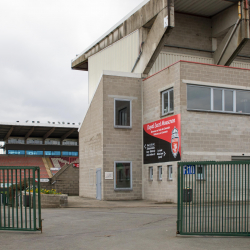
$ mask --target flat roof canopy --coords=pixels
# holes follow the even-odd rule
[[[115,25],[96,41],[90,46],[81,53],[74,59],[72,61],[71,65],[72,69],[87,71],[88,69],[88,57],[93,55],[117,41],[131,33],[137,29],[141,27],[147,27],[150,22],[155,16],[162,8],[162,0],[159,3],[159,0],[146,0]],[[176,12],[189,14],[202,16],[207,17],[211,17],[228,8],[238,2],[238,0],[174,0],[174,11]],[[141,23],[139,19],[142,13],[145,15],[145,23]],[[125,27],[134,27],[129,30],[127,28],[123,29],[123,25]],[[166,8],[168,0],[164,0],[165,6]],[[117,33],[117,36],[113,35]]]
[[[78,126],[70,125],[45,124],[36,124],[28,123],[30,124],[22,123],[0,123],[0,141],[5,141],[10,137],[22,137],[27,138],[31,137],[36,138],[44,138],[42,139],[50,138],[67,139],[65,138],[72,139],[78,139]]]

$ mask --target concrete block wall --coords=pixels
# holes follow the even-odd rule
[[[143,81],[137,78],[124,77],[111,75],[104,75],[88,111],[80,132],[80,138],[82,142],[80,146],[80,175],[82,173],[80,180],[80,192],[82,196],[95,198],[96,193],[95,186],[95,168],[102,167],[102,196],[104,200],[146,199],[161,202],[177,202],[177,162],[167,162],[156,164],[142,164],[142,125],[151,122],[173,115],[181,114],[182,133],[181,137],[182,147],[181,151],[182,161],[215,160],[231,160],[231,156],[249,155],[250,136],[249,127],[250,116],[239,114],[230,114],[192,111],[187,111],[186,89],[187,83],[198,84],[228,88],[235,88],[250,89],[250,84],[248,80],[250,76],[250,70],[245,70],[183,62],[179,62]],[[114,172],[114,161],[131,161],[133,168],[133,191],[114,191],[114,180],[105,180],[105,172]],[[114,128],[114,98],[127,99],[132,99],[132,129],[120,129]],[[173,87],[174,91],[174,113],[165,116],[161,116],[161,92]],[[173,180],[169,182],[167,178],[169,165],[173,165]],[[162,181],[157,180],[158,165],[163,167],[163,177]],[[149,181],[149,173],[148,168],[152,166],[155,173],[153,181]],[[92,168],[93,180],[91,185],[89,172]]]
[[[194,48],[202,50],[206,50],[211,51],[212,49],[212,23],[210,18],[194,16],[194,15],[183,14],[179,13],[175,13],[175,26],[170,35],[166,41],[166,45],[171,45],[183,47]],[[167,47],[163,47],[163,51],[167,51],[176,53],[180,53],[198,56],[207,57],[212,57],[212,53],[197,51],[193,50],[179,49]]]
[[[46,183],[41,182],[41,188],[49,190],[54,189],[58,192],[72,196],[78,196],[79,194],[79,168],[73,167],[73,165],[65,165],[57,174],[50,179],[50,182]]]
[[[102,168],[103,162],[103,80],[102,78],[94,96],[85,117],[79,132],[79,196],[85,197],[96,198],[96,168]]]
[[[41,208],[54,208],[67,207],[68,205],[68,195],[63,194],[59,195],[47,194],[41,194],[40,198],[41,204]],[[31,208],[33,208],[33,194],[31,194]],[[36,209],[38,206],[38,196],[36,193]]]
[[[103,79],[103,113],[104,111],[103,122],[103,196],[104,200],[125,200],[142,199],[142,173],[141,169],[142,165],[142,107],[142,102],[141,95],[142,91],[141,87],[142,81],[140,78],[112,76],[110,75],[105,75]],[[105,172],[114,172],[114,161],[132,161],[132,176],[133,184],[132,182],[133,190],[131,191],[114,191],[114,180],[105,180],[104,176]],[[114,98],[129,99],[132,101],[132,128],[128,129],[114,128]]]
[[[168,115],[162,116],[161,103],[162,99],[161,98],[161,92],[171,88],[175,89],[174,90],[174,115],[179,114],[180,112],[180,84],[179,86],[180,80],[180,64],[176,64],[164,70],[159,73],[150,77],[143,81],[143,123],[145,124],[170,116]]]
[[[143,81],[143,124],[145,124],[175,115],[181,113],[180,104],[180,62]],[[143,199],[152,200],[159,202],[177,202],[177,166],[176,162],[163,162],[165,163],[151,164],[143,164]],[[162,116],[161,103],[162,103],[161,92],[173,87],[174,93],[174,113],[167,115]],[[169,164],[173,166],[173,180],[171,181],[168,180],[168,168]],[[154,167],[154,180],[152,181],[149,180],[149,167]],[[162,174],[162,181],[158,181],[158,166],[162,166],[163,173]]]
[[[52,208],[63,207],[67,207],[68,205],[68,196],[66,195],[54,195],[42,194],[41,197],[41,208]]]
[[[78,196],[79,194],[79,169],[77,168],[69,167],[71,168],[67,171],[65,171],[65,173],[59,177],[59,182],[60,180],[62,184],[63,182],[62,188],[60,192],[63,193],[65,193],[69,195],[73,195]],[[65,186],[64,184],[65,182]]]
[[[73,165],[69,165],[65,170],[63,173],[58,176],[57,177],[55,181],[56,181],[54,185],[51,185],[53,189],[55,189],[63,194],[65,194],[77,196],[79,195],[79,168],[74,167]],[[53,179],[55,178],[52,178],[52,183],[54,182]]]
[[[152,200],[158,202],[162,202],[177,203],[177,162],[163,162],[165,163],[152,164],[148,164],[143,166],[143,170],[144,192],[144,199],[148,200]],[[153,167],[153,180],[149,180],[149,167]],[[172,180],[169,180],[169,166],[172,166],[173,171],[172,176]],[[159,166],[162,166],[162,180],[159,180],[159,169],[158,171]]]
[[[231,156],[241,156],[250,154],[250,133],[249,129],[250,121],[250,116],[242,114],[234,114],[218,113],[191,111],[187,111],[187,84],[182,81],[184,81],[200,83],[209,86],[215,86],[235,89],[240,88],[250,90],[250,71],[248,70],[235,69],[226,67],[210,66],[199,64],[181,62],[180,73],[181,71],[181,111],[182,133],[182,161],[213,160],[231,160]]]
[[[162,51],[167,52],[182,54],[186,54],[196,56],[213,58],[213,53],[203,51],[199,51],[198,49],[203,50],[212,51],[212,23],[211,18],[197,16],[180,13],[175,13],[175,26],[173,30],[167,40],[165,45],[172,45],[182,47],[194,48],[198,50],[193,50],[183,49],[179,48],[163,47]],[[239,54],[247,56],[250,56],[250,41],[248,41]],[[239,61],[246,62],[250,61],[242,57],[238,57],[234,60]],[[219,46],[225,35],[217,38],[217,45]]]
[[[181,161],[198,161],[202,160],[209,161],[229,161],[235,156],[250,156],[250,133],[249,129],[250,120],[250,116],[242,114],[235,114],[217,113],[198,111],[187,111],[187,82],[190,83],[236,89],[243,89],[250,90],[250,71],[225,67],[203,65],[195,63],[180,62],[172,66],[147,79],[143,83],[143,94],[144,106],[143,110],[144,124],[158,120],[165,117],[161,117],[161,97],[160,92],[171,87],[174,87],[174,113],[170,115],[181,114],[181,142],[182,146],[181,151]],[[143,198],[163,202],[170,201],[177,202],[177,163],[166,163],[148,164],[143,166]],[[173,182],[167,181],[167,165],[173,165]],[[159,182],[157,172],[158,166],[163,166],[163,180]],[[154,167],[154,180],[149,182],[149,167]]]

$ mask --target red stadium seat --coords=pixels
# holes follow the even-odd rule
[[[42,157],[30,157],[18,156],[0,155],[0,166],[6,166],[4,167],[13,166],[22,166],[26,167],[33,166],[38,166],[40,169],[40,179],[49,178],[47,171],[43,162]],[[3,172],[2,174],[0,170],[0,182],[3,182]],[[18,169],[17,173],[18,181],[20,180],[20,172]],[[24,177],[24,170],[22,170],[21,172],[22,180]],[[28,171],[26,171],[26,178],[28,174]],[[13,177],[15,180],[15,170],[14,173],[14,177]],[[5,175],[5,180],[7,177],[5,173]]]

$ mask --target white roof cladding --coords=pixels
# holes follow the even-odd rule
[[[48,127],[65,128],[78,128],[81,126],[77,124],[74,125],[72,124],[57,124],[49,123],[51,124],[47,123],[34,123],[28,122],[30,123],[22,122],[1,122],[0,120],[0,126],[10,125],[11,126],[16,126],[29,127],[33,126],[31,127]]]
[[[144,1],[129,13],[117,23],[106,32],[99,38],[93,43],[82,52],[74,59],[71,61],[75,60],[83,54],[89,50],[96,44],[98,43],[109,34],[115,29],[119,26],[126,20],[136,12],[143,6],[148,2],[151,0],[144,0]]]
[[[88,58],[89,72],[89,85],[88,89],[89,93],[88,96],[90,102],[94,94],[104,70],[114,71],[118,71],[131,72],[132,69],[138,56],[139,46],[139,34],[138,30],[134,32],[114,43],[108,47]]]
[[[216,14],[238,2],[239,1],[233,0],[174,0],[175,11],[190,14],[197,15],[201,16],[210,17]],[[102,48],[89,55],[88,54],[95,46],[103,41],[107,37],[116,29],[120,26],[134,14],[151,1],[157,1],[155,0],[145,0],[136,8],[115,25],[97,40],[90,46],[81,53],[75,58],[72,61],[72,68],[77,69],[81,69],[77,66],[80,65],[85,61],[86,62],[88,61],[88,57],[100,51],[111,44],[108,44]],[[87,57],[83,59],[80,58],[84,55]]]

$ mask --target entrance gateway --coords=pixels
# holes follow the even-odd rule
[[[177,230],[177,234],[186,235],[204,235],[227,236],[250,236],[250,207],[249,203],[250,199],[250,161],[231,161],[227,162],[178,162],[178,207]]]
[[[40,188],[40,167],[9,167],[0,167],[0,230],[34,231],[42,231],[41,209]]]

